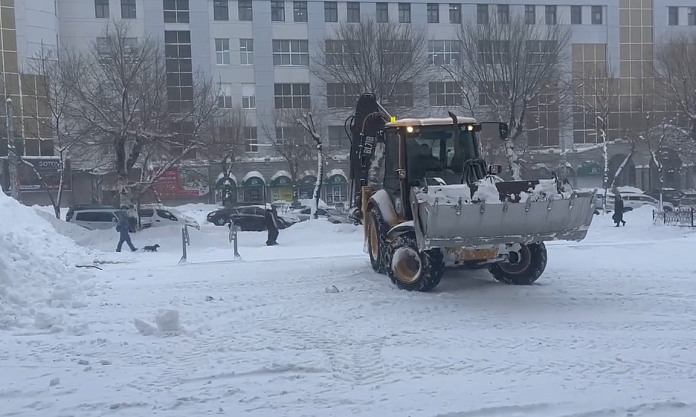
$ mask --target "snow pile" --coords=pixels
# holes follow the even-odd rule
[[[334,224],[324,218],[320,218],[318,219],[312,219],[298,223],[287,229],[282,230],[281,232],[283,236],[289,236],[300,235],[305,239],[310,239],[314,237],[321,239],[321,241],[326,241],[327,235],[336,234],[347,234],[361,232],[361,227],[344,223]]]
[[[56,232],[52,224],[47,221],[33,209],[22,205],[0,192],[0,273],[0,329],[27,326],[33,321],[35,327],[52,331],[62,331],[60,325],[65,323],[65,310],[85,306],[82,297],[83,281],[91,277],[87,270],[77,269],[74,265],[84,263],[88,253],[72,240]]]
[[[56,232],[71,239],[79,244],[81,241],[90,240],[93,238],[93,232],[85,228],[72,223],[57,219],[52,213],[45,210],[39,206],[35,206],[33,207],[37,214],[54,228]]]
[[[477,182],[477,190],[472,197],[474,201],[484,201],[490,204],[501,203],[500,198],[500,194],[492,178],[485,178]]]
[[[471,191],[467,184],[457,184],[453,185],[431,186],[427,187],[427,193],[423,192],[418,192],[416,195],[419,203],[426,202],[433,205],[437,199],[438,204],[457,204],[461,200],[462,204],[469,204],[471,201]]]

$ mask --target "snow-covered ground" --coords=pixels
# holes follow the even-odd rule
[[[179,228],[152,229],[133,235],[135,246],[160,243],[160,253],[113,253],[118,235],[113,231],[88,232],[45,216],[32,216],[81,244],[70,246],[68,261],[98,260],[102,270],[82,269],[72,288],[77,305],[52,304],[45,294],[28,299],[50,309],[43,315],[70,325],[37,326],[25,320],[0,332],[0,416],[192,416],[213,415],[267,417],[288,416],[462,417],[579,416],[683,417],[696,415],[696,267],[692,262],[696,234],[685,229],[652,226],[649,208],[626,213],[627,227],[613,228],[609,217],[596,217],[587,240],[578,243],[556,242],[548,244],[548,268],[536,286],[514,287],[494,282],[486,271],[450,271],[434,293],[410,293],[395,289],[386,277],[373,273],[363,252],[361,229],[322,221],[304,222],[281,232],[278,247],[264,247],[264,233],[240,233],[241,260],[234,260],[226,228],[204,225],[201,231],[191,230],[188,263],[177,265],[182,252]],[[20,220],[0,218],[0,245],[12,241],[9,224]],[[49,258],[38,253],[37,264]],[[0,279],[0,302],[5,297]],[[25,308],[19,314],[35,314]],[[40,228],[30,231],[41,237]]]

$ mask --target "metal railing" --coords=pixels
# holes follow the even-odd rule
[[[229,241],[234,244],[233,245],[234,255],[235,259],[241,259],[241,257],[239,253],[238,252],[238,232],[239,226],[235,225],[233,222],[229,222],[231,223],[228,223],[229,233]]]
[[[678,208],[672,211],[665,211],[653,210],[653,224],[658,225],[664,225],[686,227],[696,227],[695,217],[696,213],[694,207],[685,207],[681,208]]]
[[[179,262],[179,264],[181,264],[187,262],[187,248],[190,244],[190,237],[188,229],[189,225],[185,224],[182,229],[182,257]]]

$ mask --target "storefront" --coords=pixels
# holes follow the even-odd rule
[[[215,188],[215,203],[217,204],[228,205],[237,202],[237,182],[236,178],[233,174],[229,173],[227,175],[220,173],[216,179]]]
[[[348,183],[347,178],[343,170],[337,169],[333,169],[329,174],[326,180],[325,188],[325,200],[327,204],[333,204],[346,203],[348,200]]]
[[[172,168],[163,173],[153,184],[153,188],[162,200],[194,201],[208,197],[210,192],[208,167],[180,167],[178,168]]]
[[[316,182],[316,177],[313,173],[306,173],[298,182],[297,189],[298,187],[298,194],[300,199],[310,199],[312,198]]]
[[[243,202],[265,202],[266,198],[265,194],[266,182],[261,173],[257,171],[251,171],[245,175],[242,181],[242,189],[240,193]]]
[[[271,198],[271,202],[282,201],[293,202],[293,183],[290,175],[287,171],[281,170],[272,175],[270,183]]]
[[[603,174],[604,170],[600,163],[593,161],[585,161],[578,166],[577,173],[577,184],[576,188],[580,189],[585,188],[603,188]]]

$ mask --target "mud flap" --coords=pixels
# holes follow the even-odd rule
[[[425,249],[515,243],[525,244],[535,242],[562,240],[580,241],[585,238],[594,214],[595,193],[574,191],[569,198],[535,201],[529,200],[517,203],[487,203],[453,204],[436,200],[432,203],[425,201],[419,202],[413,191],[411,195],[411,203],[414,215],[414,227],[419,249]]]

